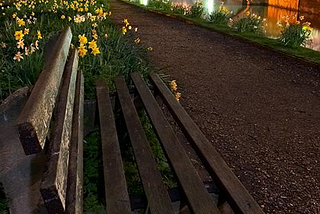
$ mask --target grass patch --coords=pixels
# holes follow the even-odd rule
[[[105,213],[105,200],[104,183],[103,170],[102,157],[101,144],[100,133],[98,129],[97,129],[85,138],[84,147],[84,211],[89,211],[101,214]]]

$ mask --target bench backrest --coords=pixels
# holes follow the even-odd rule
[[[24,108],[19,117],[17,123],[21,143],[27,156],[28,155],[41,152],[45,148],[47,159],[45,170],[41,183],[40,190],[45,204],[49,213],[82,213],[82,184],[83,177],[82,168],[83,154],[82,150],[83,136],[83,105],[84,101],[83,76],[81,72],[78,72],[78,53],[74,48],[70,48],[72,34],[69,27],[62,31],[51,51],[50,56],[45,62],[44,68],[37,81]]]

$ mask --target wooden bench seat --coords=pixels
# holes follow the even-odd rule
[[[219,197],[228,202],[234,213],[249,214],[258,214],[263,213],[259,206],[231,170],[218,152],[214,148],[173,95],[157,74],[151,73],[150,78],[154,94],[138,73],[132,73],[131,78],[135,93],[130,93],[124,78],[120,76],[115,79],[117,107],[113,107],[107,85],[102,81],[98,81],[96,87],[102,148],[106,206],[107,214],[129,214],[133,211],[125,176],[119,140],[116,120],[124,120],[125,130],[128,134],[144,191],[146,196],[148,213],[155,214],[173,214],[178,213],[172,202],[174,201],[164,183],[156,161],[139,116],[138,111],[144,110],[147,114],[178,184],[181,195],[180,200],[187,201],[187,213],[202,214],[218,214],[222,212],[215,199],[211,196],[180,142],[156,99],[155,94],[160,97],[177,122],[195,150],[219,189]],[[78,69],[78,52],[70,46],[72,36],[70,28],[66,28],[58,38],[39,78],[17,122],[21,143],[26,155],[35,154],[44,149],[47,157],[46,165],[41,184],[40,191],[48,212],[52,214],[83,214],[83,141],[84,81],[82,73]],[[114,112],[120,110],[122,117],[115,119]]]
[[[217,204],[209,194],[197,172],[179,141],[156,100],[144,81],[138,73],[133,73],[131,76],[136,92],[135,96],[141,99],[144,108],[147,113],[169,162],[173,170],[179,185],[186,198],[191,213],[202,214],[211,214],[220,213]],[[223,194],[235,213],[263,213],[259,206],[237,178],[232,172],[220,155],[212,146],[172,94],[168,88],[156,74],[151,74],[150,78],[153,85],[154,89],[160,96],[180,125],[182,129],[194,145],[193,145]],[[136,107],[127,87],[123,77],[116,77],[115,82],[117,93],[116,93],[132,146],[137,165],[150,210],[152,214],[175,213],[167,190],[164,185],[159,171],[157,169],[156,163],[138,115]],[[128,192],[122,164],[122,160],[119,143],[117,138],[112,106],[108,93],[108,87],[100,80],[97,85],[97,98],[98,102],[103,151],[106,199],[107,213],[119,213],[119,209],[124,210],[120,213],[130,213],[128,198]]]

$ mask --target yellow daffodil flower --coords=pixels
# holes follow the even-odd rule
[[[86,36],[85,35],[84,33],[83,35],[79,35],[78,37],[79,39],[79,43],[82,44],[86,44],[88,41]]]
[[[16,31],[14,35],[16,40],[21,40],[24,36],[23,32],[22,31],[21,29],[20,31]]]
[[[177,85],[176,80],[172,80],[170,83],[171,90],[173,91],[177,91]]]
[[[40,31],[38,29],[37,31],[37,35],[38,39],[42,39],[42,35]]]
[[[93,48],[91,53],[95,56],[100,53],[100,51],[98,47],[94,47],[96,48]]]
[[[82,44],[81,43],[78,49],[79,55],[80,57],[84,57],[86,55],[87,51],[86,47]]]
[[[122,29],[122,33],[124,36],[127,32],[127,30],[125,26],[123,26]]]
[[[128,19],[124,19],[123,23],[124,22],[125,23],[125,27],[129,26],[130,25],[128,21]]]
[[[24,26],[25,25],[25,21],[23,19],[17,18],[17,23],[19,27]]]
[[[24,34],[27,35],[29,34],[29,29],[27,28],[24,29]]]
[[[89,42],[89,46],[87,46],[91,49],[97,48],[97,45],[95,40],[91,40],[93,41]]]

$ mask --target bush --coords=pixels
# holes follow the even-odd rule
[[[221,4],[221,5],[218,10],[217,10],[213,12],[209,15],[209,19],[213,24],[220,25],[225,25],[227,24],[231,14],[233,14],[223,5],[225,4]]]
[[[168,11],[170,10],[172,6],[172,2],[170,1],[155,0],[151,0],[148,5],[149,6],[154,8],[163,10]]]
[[[201,18],[202,15],[204,11],[203,5],[202,1],[198,1],[200,2],[195,2],[188,11],[187,13],[187,17],[188,16],[192,18]]]
[[[241,33],[245,32],[262,33],[263,31],[263,24],[264,20],[261,19],[261,17],[254,14],[247,13],[246,17],[244,17],[233,23],[231,27],[235,29],[237,31]]]
[[[303,23],[302,25],[300,21],[295,22],[297,23],[291,24],[290,25],[287,21],[283,30],[279,39],[279,40],[284,46],[289,47],[296,48],[302,46],[304,46],[310,42],[311,42],[310,35],[311,37],[311,30],[310,23],[308,22]],[[283,26],[281,23],[278,25]]]

